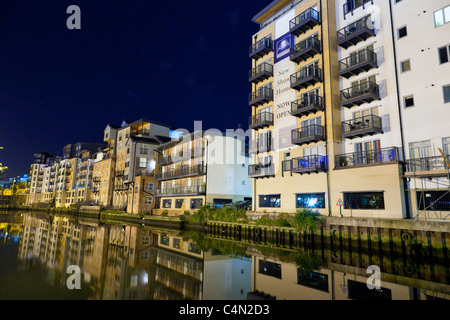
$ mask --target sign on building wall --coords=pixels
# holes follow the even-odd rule
[[[274,97],[274,127],[275,149],[285,149],[293,146],[291,142],[291,131],[297,128],[297,119],[291,115],[291,102],[297,100],[297,94],[296,90],[290,88],[290,76],[296,72],[296,64],[289,59],[291,49],[295,44],[295,37],[289,31],[289,21],[295,17],[295,11],[293,10],[275,22],[275,34],[274,81],[273,85]]]

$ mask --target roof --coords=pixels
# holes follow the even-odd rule
[[[265,8],[258,13],[252,18],[252,22],[254,22],[260,24],[262,23],[271,16],[290,3],[293,0],[273,0],[272,2],[268,4]]]

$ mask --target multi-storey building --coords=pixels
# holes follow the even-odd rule
[[[408,194],[411,201],[412,217],[420,217],[441,218],[447,216],[450,209],[449,170],[448,162],[450,153],[450,127],[446,119],[450,119],[450,38],[450,1],[446,0],[426,1],[412,0],[408,1],[400,1],[390,0],[393,24],[392,31],[395,47],[396,64],[391,68],[396,72],[398,83],[398,103],[400,107],[402,119],[402,132],[404,140]]]
[[[143,119],[141,119],[122,127],[117,130],[117,141],[115,144],[115,160],[113,194],[113,206],[117,209],[126,209],[131,212],[134,201],[138,201],[133,198],[135,192],[135,178],[139,176],[145,176],[150,174],[155,170],[154,149],[161,144],[170,141],[171,127],[166,125]]]
[[[155,214],[162,214],[165,210],[170,215],[180,215],[186,210],[195,210],[206,204],[217,205],[242,200],[251,199],[251,182],[247,175],[249,159],[245,151],[245,139],[241,139],[237,136],[227,136],[220,132],[197,131],[167,143],[156,148],[158,154],[155,178],[157,185]]]
[[[380,1],[327,1],[309,0],[297,1],[279,0],[271,3],[252,19],[260,25],[260,31],[253,36],[249,55],[252,60],[253,68],[249,74],[253,89],[248,102],[253,109],[249,127],[255,131],[250,145],[254,163],[249,170],[250,177],[254,178],[253,187],[254,210],[260,211],[291,212],[301,208],[314,208],[324,215],[363,216],[399,218],[405,216],[404,186],[402,180],[400,118],[395,102],[396,82],[392,74],[395,64],[393,59],[389,59],[393,51],[388,4]]]
[[[44,167],[49,164],[54,160],[55,156],[50,154],[46,152],[39,154],[34,154],[35,158],[34,162],[30,166],[29,178],[28,185],[27,205],[32,205],[41,202],[41,197],[42,187],[44,179]]]

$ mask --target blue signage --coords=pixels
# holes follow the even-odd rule
[[[292,46],[293,48],[295,44],[295,36],[290,33],[286,33],[286,34],[282,36],[275,40],[275,55],[274,62],[277,63],[281,61],[290,56],[290,51]]]

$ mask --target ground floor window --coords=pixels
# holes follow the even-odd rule
[[[281,279],[282,278],[281,269],[281,264],[276,263],[268,261],[260,260],[259,259],[258,273],[277,278]]]
[[[182,207],[184,203],[185,199],[176,199],[175,202],[175,208],[179,209],[182,208]]]
[[[281,196],[279,195],[260,195],[259,198],[259,207],[264,208],[279,208],[281,205]]]
[[[385,210],[384,196],[384,192],[356,192],[350,193],[344,193],[344,209],[369,210]]]
[[[214,199],[213,200],[213,206],[220,209],[221,208],[226,204],[232,203],[232,199],[226,199],[216,198]]]
[[[193,209],[199,209],[202,205],[203,207],[203,199],[198,199],[199,198],[195,199],[191,199],[190,204],[190,208]]]
[[[321,209],[325,208],[325,193],[311,193],[309,194],[296,194],[296,208],[316,208]]]
[[[328,275],[320,273],[314,272],[304,273],[299,269],[297,269],[297,282],[300,286],[301,285],[319,290],[326,292],[328,292],[329,288],[328,282]]]
[[[145,198],[145,205],[152,205],[153,201],[153,197],[152,196],[148,196],[146,197]]]
[[[163,200],[163,208],[171,208],[172,200],[170,199],[165,199],[167,200]]]
[[[434,211],[450,211],[450,191],[417,191],[417,199],[419,210]]]

